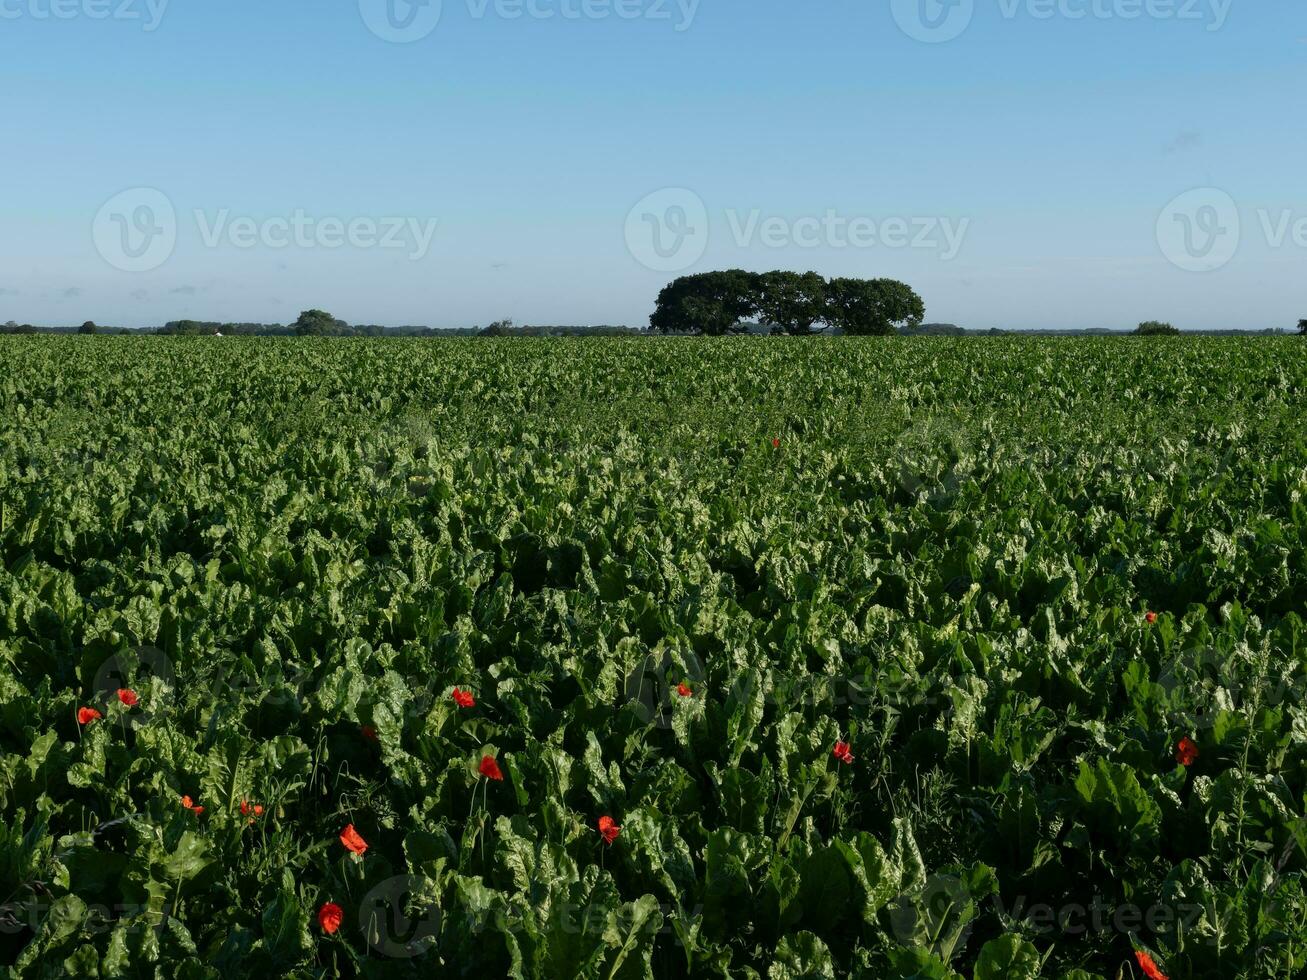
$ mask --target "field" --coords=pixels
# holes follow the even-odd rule
[[[1307,342],[1288,339],[289,340],[0,337],[0,976],[199,977],[278,976],[1057,978],[1290,978],[1307,972],[1307,554]]]

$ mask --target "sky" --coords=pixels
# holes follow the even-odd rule
[[[646,324],[660,287],[678,275],[721,268],[814,270],[828,276],[901,278],[924,296],[928,320],[978,328],[1125,328],[1155,318],[1189,329],[1293,327],[1307,311],[1307,4],[1298,0],[426,0],[0,0],[0,321],[150,327],[175,319],[289,323],[305,308],[322,308],[349,322],[464,328],[510,317],[520,324]]]

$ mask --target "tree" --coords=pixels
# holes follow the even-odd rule
[[[79,334],[92,335],[98,333],[98,326],[92,321],[85,321],[78,330]]]
[[[1158,321],[1146,321],[1140,324],[1135,332],[1136,335],[1143,336],[1172,336],[1179,335],[1180,331],[1169,323]]]
[[[297,320],[293,325],[294,332],[299,336],[345,336],[349,331],[348,325],[345,321],[336,319],[328,313],[320,310],[309,310],[301,313]]]
[[[650,319],[650,330],[665,333],[701,333],[707,335],[721,335],[740,331],[740,322],[758,312],[759,304],[758,276],[741,269],[697,274],[679,278],[663,289],[658,298],[656,308]]]
[[[789,334],[806,336],[813,333],[813,325],[824,318],[826,311],[826,297],[827,285],[825,279],[815,272],[801,273],[778,271],[763,274],[756,279],[758,294],[757,306],[759,315],[767,321],[778,324]]]
[[[925,315],[924,303],[918,294],[904,283],[889,279],[866,280],[845,278],[836,278],[827,284],[825,322],[851,335],[892,335],[900,328],[914,328],[920,325]]]
[[[1301,335],[1307,336],[1307,319],[1301,319],[1298,324],[1298,328]]]
[[[495,321],[479,332],[479,336],[488,337],[502,337],[511,335],[515,329],[514,324],[512,319],[504,319]]]

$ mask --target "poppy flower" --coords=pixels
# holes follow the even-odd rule
[[[1199,758],[1199,751],[1195,742],[1187,736],[1183,736],[1176,745],[1175,755],[1176,761],[1184,767],[1189,767]]]
[[[1150,625],[1152,625],[1156,623],[1158,619],[1158,615],[1152,611],[1148,611],[1145,617],[1146,622]]]
[[[1140,968],[1150,980],[1169,980],[1166,976],[1160,969],[1149,953],[1142,951],[1135,951],[1135,958]]]
[[[318,912],[318,922],[323,931],[328,934],[334,934],[339,928],[343,920],[343,910],[337,903],[327,902],[322,905]]]
[[[193,800],[188,794],[181,797],[181,802],[184,807],[192,811],[194,814],[199,815],[203,813],[204,807],[200,805],[196,805]]]
[[[355,854],[361,856],[367,851],[369,845],[358,833],[351,822],[339,835],[339,839],[345,848]]]
[[[611,845],[618,837],[621,829],[610,816],[603,816],[598,819],[598,828],[599,832],[607,844]]]
[[[842,741],[836,741],[833,751],[833,756],[838,760],[846,764],[851,764],[854,760],[849,743]]]
[[[681,681],[676,690],[678,695],[683,698],[688,698],[693,696],[693,692],[687,683]]]
[[[377,735],[373,726],[367,725],[363,725],[360,729],[362,736],[366,739],[372,741],[377,741]]]
[[[455,686],[452,693],[452,697],[456,704],[461,708],[470,708],[474,706],[476,702],[473,694],[469,691],[464,691]]]
[[[103,717],[100,711],[87,707],[82,707],[78,709],[77,716],[78,723],[84,726]]]
[[[482,759],[479,767],[479,771],[481,775],[495,781],[503,781],[504,777],[502,772],[495,758],[486,754]]]
[[[139,698],[136,692],[130,689],[123,688],[116,691],[118,700],[124,705],[130,708],[135,706],[139,702]]]
[[[240,807],[240,813],[244,816],[250,816],[252,813],[255,817],[263,815],[264,808],[262,805],[256,804],[251,805],[247,800],[242,800]]]
[[[772,440],[773,449],[779,449],[781,445],[781,441],[778,437],[774,437]]]

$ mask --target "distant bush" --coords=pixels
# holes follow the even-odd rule
[[[1158,321],[1147,321],[1140,324],[1135,332],[1136,335],[1145,336],[1172,336],[1180,334],[1180,330],[1169,323]]]

